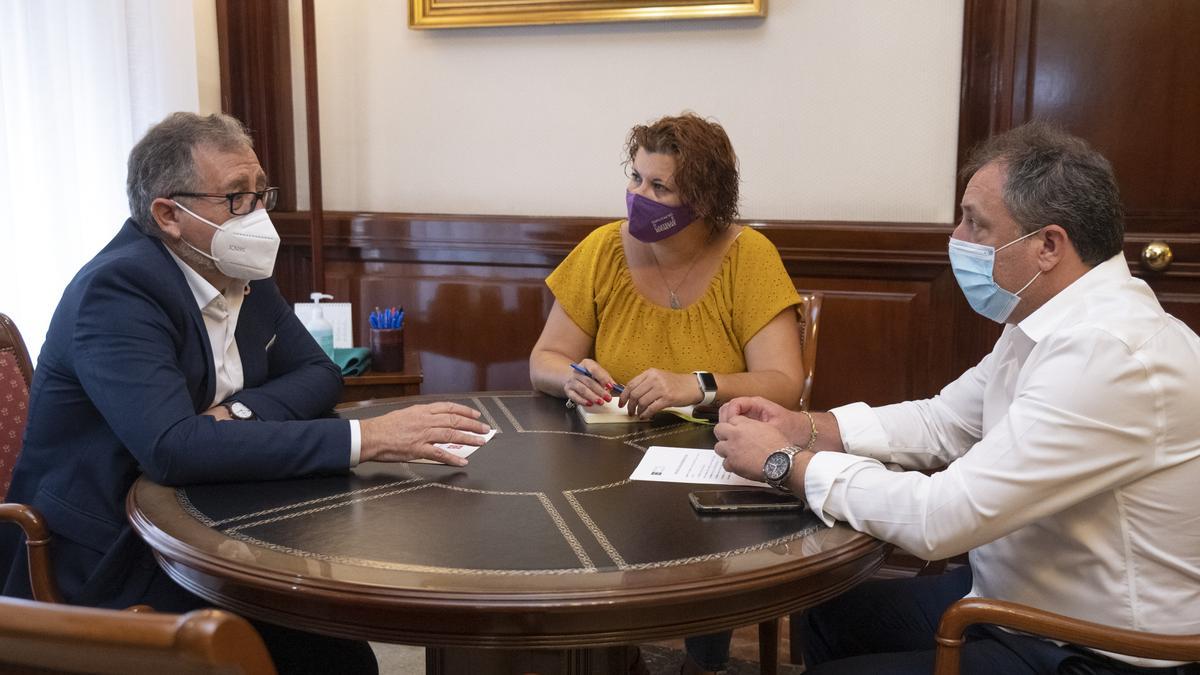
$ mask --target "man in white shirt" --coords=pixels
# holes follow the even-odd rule
[[[808,416],[756,398],[736,399],[722,408],[716,448],[730,471],[799,493],[827,525],[839,520],[923,558],[939,559],[970,551],[970,566],[940,577],[871,582],[806,613],[803,625],[808,673],[931,673],[935,632],[944,608],[965,595],[1000,598],[1119,628],[1167,634],[1200,634],[1200,338],[1164,311],[1147,285],[1131,276],[1121,251],[1123,228],[1116,185],[1109,163],[1081,140],[1037,122],[993,138],[976,151],[963,174],[972,176],[962,198],[963,216],[950,241],[950,259],[957,279],[974,310],[1006,325],[991,354],[931,399],[875,408],[859,403]],[[972,629],[963,652],[964,673],[1194,672],[1194,666],[1105,654],[987,627]],[[917,470],[947,467],[931,476]]]

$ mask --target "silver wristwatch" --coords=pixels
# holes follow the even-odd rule
[[[255,420],[256,416],[250,408],[240,401],[231,401],[222,405],[228,410],[232,419],[243,421]]]
[[[764,464],[763,471],[764,479],[770,486],[780,490],[790,492],[787,481],[791,474],[794,455],[802,450],[796,446],[786,446],[768,455]]]

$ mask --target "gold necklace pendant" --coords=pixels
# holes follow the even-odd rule
[[[663,270],[652,245],[649,249],[657,270],[665,288],[668,292],[669,307],[674,310],[682,310],[683,306],[676,293],[676,290],[682,287],[701,256],[701,254],[704,249],[712,239],[714,232],[710,231],[704,241],[693,256],[693,258],[683,277],[673,290],[670,285]]]

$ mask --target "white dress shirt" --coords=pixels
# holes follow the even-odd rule
[[[175,254],[167,250],[182,272],[203,317],[214,361],[214,372],[217,376],[214,397],[208,407],[216,406],[244,388],[244,377],[240,355],[235,337],[237,323],[244,297],[250,287],[247,281],[235,280],[221,292]],[[358,465],[361,449],[361,432],[358,420],[351,420],[350,467]]]
[[[1200,337],[1163,310],[1147,284],[1132,277],[1121,254],[1089,271],[1018,324],[1007,326],[990,354],[933,398],[876,408],[857,403],[834,410],[847,453],[818,452],[808,466],[804,486],[809,506],[828,524],[838,520],[929,560],[969,551],[974,580],[970,595],[1008,600],[1115,627],[1168,634],[1200,634]],[[884,462],[913,469],[950,465],[936,475],[889,471]],[[1172,663],[1109,654],[1137,665],[1164,666]]]

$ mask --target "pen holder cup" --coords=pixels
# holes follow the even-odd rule
[[[380,372],[394,372],[404,370],[405,361],[404,350],[404,328],[395,329],[370,329],[370,349],[372,360],[372,370]]]

